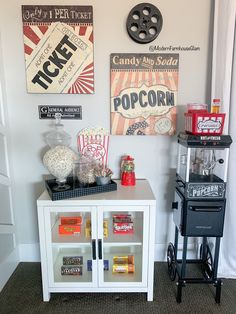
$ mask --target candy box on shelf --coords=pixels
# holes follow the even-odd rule
[[[224,123],[225,117],[225,113],[208,113],[206,110],[205,112],[200,110],[193,110],[184,114],[185,116],[185,131],[192,134],[197,135],[221,135],[223,132]]]
[[[85,232],[85,236],[86,238],[90,238],[91,236],[91,219],[89,218],[88,217],[86,221]]]
[[[103,267],[104,271],[108,271],[109,269],[109,260],[103,260]],[[87,260],[87,271],[92,271],[92,260]]]
[[[104,238],[107,238],[108,236],[108,220],[104,219],[103,222],[103,234]]]
[[[71,266],[72,265],[67,266],[63,266],[65,265],[61,266],[61,275],[82,275],[83,271],[82,273],[83,267],[81,265],[77,265]]]
[[[63,256],[63,265],[82,265],[83,263],[83,256]]]
[[[125,273],[123,274],[130,273],[134,273],[135,271],[135,265],[131,264],[113,264],[112,271],[114,273]]]
[[[61,225],[68,224],[66,225],[70,225],[77,224],[79,224],[77,225],[82,224],[82,216],[62,216],[60,217]]]
[[[134,231],[134,226],[133,221],[131,215],[126,214],[124,215],[114,215],[113,218],[113,232],[117,234],[122,234],[133,233]]]
[[[126,255],[124,256],[113,256],[113,264],[134,264],[134,255]]]
[[[113,222],[132,222],[132,216],[129,214],[120,214],[116,215],[113,215]]]
[[[66,225],[60,225],[58,226],[58,230],[59,234],[68,235],[76,235],[80,234],[81,230],[81,225],[75,225],[75,224],[70,225],[64,224]]]

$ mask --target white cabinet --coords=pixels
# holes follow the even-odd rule
[[[38,211],[43,291],[43,301],[49,301],[51,292],[147,292],[147,299],[151,302],[153,298],[154,246],[156,202],[151,189],[147,180],[138,180],[135,187],[123,187],[118,180],[116,191],[52,202],[46,190],[37,201]],[[69,225],[68,223],[74,223],[74,219],[81,220],[79,225]],[[131,220],[131,223],[119,223],[119,219]],[[115,218],[118,223],[114,225]],[[67,224],[64,225],[65,219]]]

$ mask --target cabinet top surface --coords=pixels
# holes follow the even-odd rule
[[[136,202],[145,202],[149,204],[155,204],[155,197],[150,186],[148,181],[144,179],[139,179],[141,180],[136,180],[136,186],[122,186],[119,180],[114,180],[117,184],[117,190],[109,192],[93,194],[86,196],[55,201],[52,201],[46,189],[38,199],[38,204],[42,205],[50,203],[51,205],[54,204],[56,206],[60,204],[62,205],[66,203],[66,205],[76,203],[78,204],[78,200],[82,204],[88,203],[91,204],[108,203],[112,203],[112,201],[124,201],[129,203]]]

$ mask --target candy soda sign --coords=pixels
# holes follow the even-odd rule
[[[176,127],[176,108],[178,83],[179,54],[111,54],[111,133],[119,135],[148,135],[165,134],[174,135]]]
[[[94,93],[93,49],[93,15],[92,6],[22,6],[22,13],[24,40],[24,47],[26,68],[27,86],[28,93],[61,93],[84,94]]]

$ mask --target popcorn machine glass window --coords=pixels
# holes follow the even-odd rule
[[[224,183],[226,182],[229,147],[231,143],[231,138],[227,136],[221,136],[218,141],[216,135],[212,141],[213,137],[209,136],[200,136],[188,135],[184,133],[179,135],[178,141],[179,145],[178,150],[178,156],[177,175],[179,180],[178,182],[182,181],[182,184],[189,183]]]

